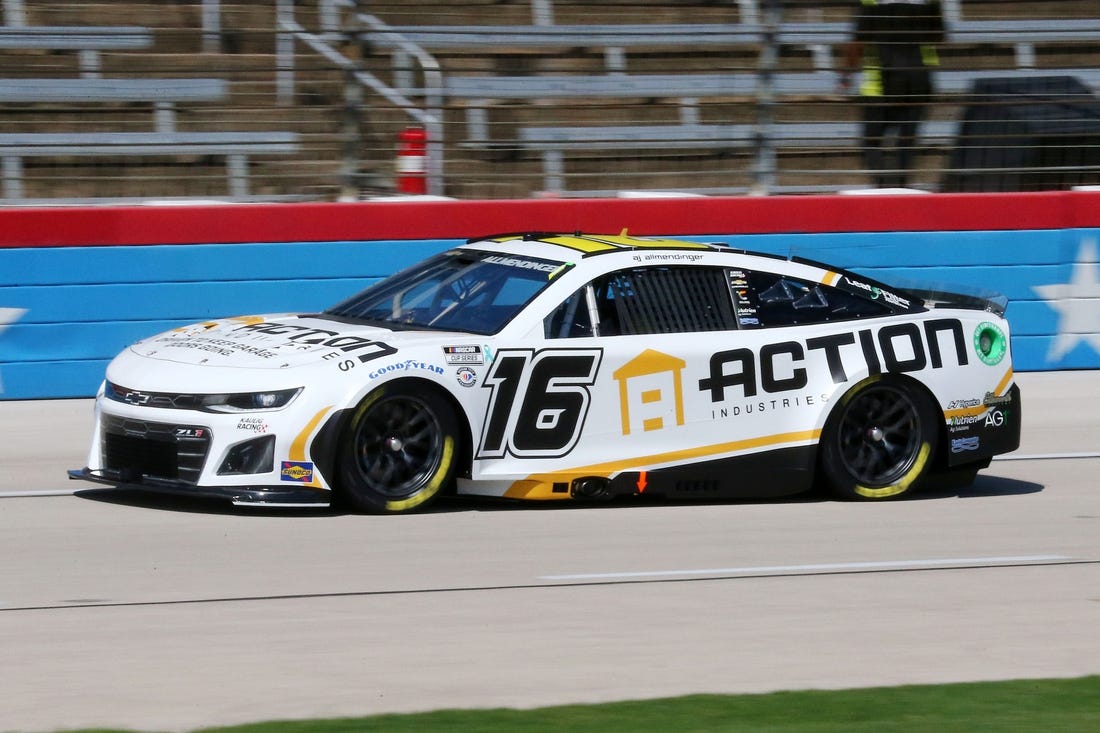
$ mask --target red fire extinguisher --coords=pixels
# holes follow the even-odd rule
[[[427,193],[427,179],[426,175],[427,165],[427,135],[424,129],[420,127],[408,127],[401,131],[398,136],[399,144],[395,163],[396,179],[396,188],[398,193],[416,195],[422,195]]]

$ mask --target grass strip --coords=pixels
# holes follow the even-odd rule
[[[761,733],[1095,733],[1100,730],[1100,676],[1077,678],[908,686],[830,691],[798,691],[751,695],[695,695],[673,698],[588,705],[570,705],[525,710],[505,709],[450,710],[410,714],[390,714],[359,718],[282,721],[206,729],[200,733],[448,733],[544,732],[603,733],[607,731],[700,733],[704,732]]]

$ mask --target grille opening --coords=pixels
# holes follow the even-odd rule
[[[104,467],[110,471],[117,471],[121,481],[138,481],[144,478],[196,484],[201,474],[210,447],[211,431],[206,427],[157,423],[105,416],[102,426],[104,436],[103,455]]]
[[[132,436],[107,434],[106,439],[107,468],[120,471],[125,477],[135,479],[145,475],[174,480],[179,478],[177,449],[175,445],[167,442]]]

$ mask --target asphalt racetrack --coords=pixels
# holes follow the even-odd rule
[[[885,503],[845,503],[809,498],[761,503],[518,506],[451,501],[424,515],[377,517],[320,512],[260,512],[101,490],[66,479],[65,469],[82,466],[91,424],[91,401],[0,402],[0,651],[0,730],[43,731],[99,725],[166,731],[270,719],[351,716],[452,707],[526,707],[712,692],[725,693],[1097,674],[1100,665],[1100,371],[1018,375],[1024,398],[1024,438],[1020,452],[992,464],[971,488]]]

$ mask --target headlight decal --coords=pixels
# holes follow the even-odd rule
[[[207,395],[203,397],[203,410],[222,413],[254,412],[271,411],[284,408],[294,400],[303,388],[295,388],[247,393],[237,393],[213,395]]]

